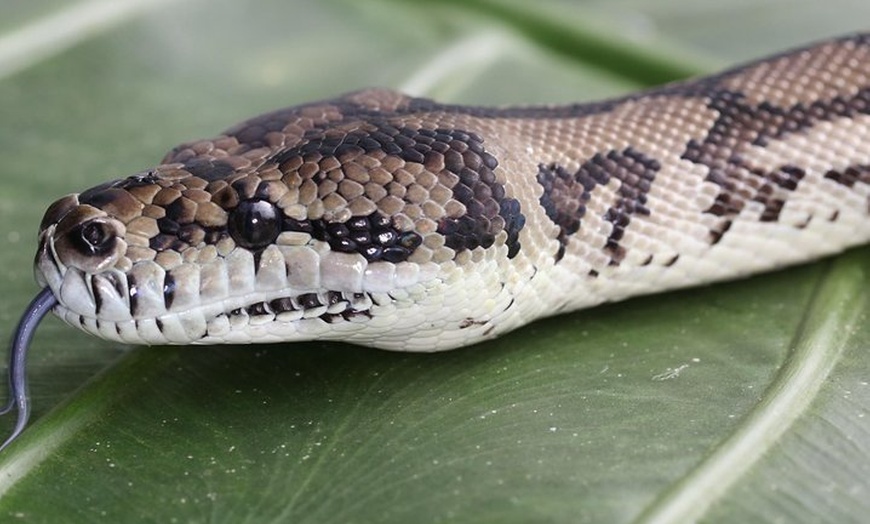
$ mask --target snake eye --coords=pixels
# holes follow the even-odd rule
[[[246,200],[239,203],[229,216],[228,225],[229,233],[237,245],[249,249],[261,249],[275,241],[281,231],[281,213],[275,205],[265,200]]]

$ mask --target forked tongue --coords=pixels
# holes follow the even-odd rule
[[[0,411],[1,415],[17,410],[17,420],[11,433],[0,447],[0,452],[19,436],[27,424],[30,412],[30,400],[28,396],[28,391],[26,369],[26,357],[28,349],[36,329],[42,318],[59,302],[47,286],[34,298],[25,311],[16,329],[12,342],[9,359],[9,383],[10,397],[5,407]]]

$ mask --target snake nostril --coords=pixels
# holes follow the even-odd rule
[[[110,247],[113,235],[107,229],[107,224],[99,222],[92,221],[85,224],[81,227],[79,232],[80,238],[83,242],[82,247],[91,254],[99,254],[106,251],[107,248]]]
[[[52,228],[48,229],[51,233],[53,250],[60,261],[65,265],[75,267],[89,273],[100,271],[114,264],[126,251],[126,243],[124,239],[126,231],[124,224],[101,211],[88,205],[79,205],[72,209]]]

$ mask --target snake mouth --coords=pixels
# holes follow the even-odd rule
[[[128,314],[126,319],[111,319],[77,311],[62,302],[55,307],[55,313],[69,324],[101,337],[130,343],[165,344],[207,343],[211,341],[248,342],[250,331],[277,329],[284,331],[292,327],[299,332],[311,333],[321,327],[342,322],[357,324],[364,323],[372,318],[371,308],[384,300],[378,294],[335,291],[320,291],[315,293],[288,294],[266,299],[231,299],[218,303],[152,317],[134,318]],[[104,287],[99,279],[90,276],[92,295],[107,300]]]
[[[215,316],[208,321],[208,336],[222,336],[236,329],[267,324],[274,322],[289,323],[307,319],[317,319],[330,323],[342,321],[363,322],[371,317],[370,310],[374,302],[372,294],[332,291],[312,293],[305,293],[293,296],[283,296],[274,299],[259,301],[243,307],[239,307]]]
[[[257,265],[249,251],[238,249],[226,256],[202,264],[186,263],[168,270],[151,261],[137,263],[126,272],[116,266],[93,274],[65,263],[56,255],[50,228],[41,238],[36,261],[36,276],[39,283],[50,288],[59,301],[55,313],[69,324],[106,339],[136,344],[172,344],[263,341],[325,338],[331,333],[349,333],[373,318],[372,309],[385,306],[407,289],[434,278],[436,268],[410,263],[368,262],[358,255],[330,252],[327,247],[319,251],[306,246],[269,248]]]
[[[67,268],[59,285],[52,286],[59,301],[54,312],[68,323],[100,337],[131,343],[164,344],[178,344],[216,341],[235,342],[247,342],[251,331],[287,330],[291,329],[310,334],[322,327],[342,322],[357,324],[364,323],[372,317],[371,308],[385,301],[386,293],[357,292],[324,290],[302,292],[290,290],[226,298],[217,302],[201,304],[181,310],[172,309],[150,316],[134,315],[140,300],[148,300],[147,291],[141,291],[141,284],[119,272],[88,275],[74,268]]]

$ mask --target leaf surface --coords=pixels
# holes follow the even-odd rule
[[[29,364],[35,413],[33,425],[0,458],[0,516],[28,522],[153,522],[508,522],[861,521],[870,507],[870,416],[867,248],[828,260],[733,283],[654,296],[547,319],[486,344],[441,354],[396,354],[338,344],[128,348],[97,340],[49,318],[36,336]],[[7,337],[36,288],[31,269],[36,227],[43,211],[55,197],[145,169],[177,142],[214,133],[250,115],[375,84],[460,103],[557,103],[608,97],[853,29],[870,15],[868,4],[845,0],[814,2],[560,1],[481,0],[428,2],[390,1],[116,2],[16,3],[0,26],[0,283],[0,326]],[[91,14],[61,44],[36,46],[20,35],[35,32],[43,45],[59,38],[39,28],[78,9]]]

